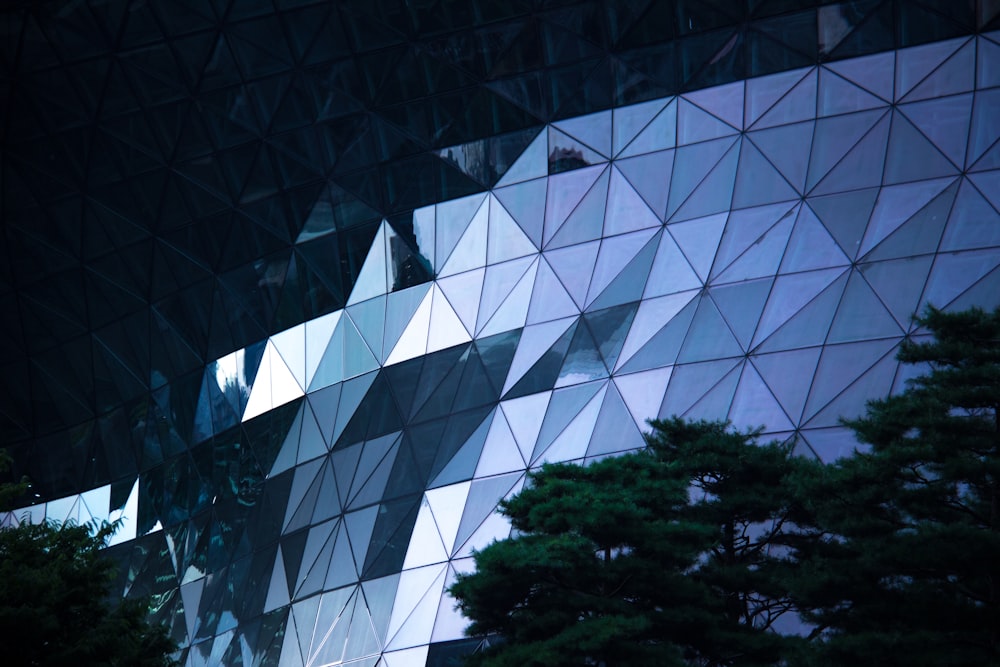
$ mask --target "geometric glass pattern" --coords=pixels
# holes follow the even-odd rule
[[[496,502],[521,490],[526,471],[548,461],[585,461],[641,447],[646,418],[727,418],[740,428],[763,426],[768,438],[795,439],[798,453],[831,461],[853,445],[838,419],[860,415],[867,401],[895,391],[913,373],[894,360],[899,341],[927,335],[909,320],[928,303],[950,310],[1000,305],[1000,33],[992,32],[893,49],[894,43],[826,62],[755,70],[640,99],[540,115],[499,142],[483,138],[436,147],[440,160],[469,180],[462,188],[437,188],[438,197],[400,193],[400,205],[370,205],[334,186],[304,194],[302,211],[257,211],[260,222],[300,217],[288,255],[261,243],[228,260],[223,249],[250,230],[231,218],[218,224],[226,238],[198,238],[215,274],[207,299],[232,298],[206,318],[206,330],[235,345],[163,335],[158,352],[176,372],[152,382],[129,375],[128,322],[108,320],[101,357],[108,387],[147,382],[150,400],[109,411],[93,465],[114,468],[66,483],[59,462],[42,460],[53,471],[48,496],[3,520],[122,518],[112,551],[125,564],[121,592],[154,596],[156,618],[170,623],[188,665],[243,664],[396,666],[441,664],[476,645],[444,590],[472,566],[471,553],[510,533]],[[198,261],[160,258],[170,248],[192,259],[171,229],[150,248],[150,290],[169,292],[145,326],[173,328],[172,310],[204,307]],[[268,160],[267,172],[238,176],[243,196],[323,161],[283,145]],[[226,167],[184,152],[206,138],[177,139],[177,163],[212,170],[216,199],[230,196],[238,160]],[[260,40],[249,32],[228,36],[231,66],[265,73],[276,53],[258,53]],[[277,314],[265,325],[248,328],[238,312],[249,281]],[[325,296],[322,305],[286,304],[282,285],[293,273]],[[796,25],[787,18],[755,26],[759,39],[790,41]],[[847,48],[857,30],[829,21],[824,49]],[[127,425],[130,464],[115,464],[114,418]],[[124,235],[127,219],[108,209],[105,229]],[[379,67],[424,68],[399,54]],[[403,160],[378,165],[380,188]],[[163,209],[171,205],[170,185],[159,184]],[[340,146],[337,159],[369,160]],[[522,81],[504,94],[530,96]],[[204,76],[225,76],[222,65],[204,69]],[[812,11],[814,21],[834,11],[827,5]],[[101,307],[97,299],[87,301],[88,319]],[[710,55],[726,58],[725,39]],[[186,190],[176,205],[194,207]],[[163,62],[143,63],[150,77]]]

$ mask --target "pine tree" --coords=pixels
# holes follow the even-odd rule
[[[952,314],[929,308],[917,322],[935,335],[931,342],[904,342],[899,353],[900,361],[927,365],[930,371],[911,381],[905,391],[888,399],[871,402],[865,417],[846,422],[870,448],[801,478],[800,495],[813,514],[802,522],[801,542],[790,541],[801,566],[794,590],[814,628],[813,660],[820,665],[1000,665],[1000,348],[1000,308],[990,314],[977,309]]]
[[[115,524],[60,524],[52,521],[33,524],[25,520],[17,525],[0,528],[0,645],[5,647],[2,663],[11,667],[100,665],[110,667],[172,667],[179,664],[169,656],[178,649],[165,627],[148,621],[148,600],[122,599],[112,593],[117,565],[103,549],[117,528]],[[25,479],[16,483],[0,481],[0,512],[9,511],[12,502],[23,495],[29,486]],[[0,473],[6,472],[10,457],[0,449]]]
[[[500,636],[501,642],[473,657],[473,663],[493,667],[520,665],[696,665],[707,667],[780,664],[785,644],[791,640],[772,632],[772,624],[790,608],[782,573],[790,563],[771,552],[784,521],[790,494],[780,491],[791,470],[807,461],[792,458],[790,448],[776,443],[756,445],[756,433],[731,432],[723,422],[688,423],[676,419],[654,423],[647,450],[582,466],[569,464],[549,465],[531,474],[526,489],[500,507],[511,521],[515,535],[476,553],[476,572],[460,576],[450,591],[471,623],[469,634]]]

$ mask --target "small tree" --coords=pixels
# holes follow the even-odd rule
[[[757,444],[758,433],[733,431],[725,422],[690,422],[677,418],[650,422],[652,429],[646,439],[652,451],[672,469],[674,476],[687,482],[692,498],[681,516],[687,521],[712,526],[714,533],[711,545],[691,574],[724,604],[722,617],[707,630],[701,649],[689,654],[697,665],[777,664],[795,639],[776,632],[776,625],[783,619],[797,626],[793,613],[797,608],[790,594],[789,577],[795,566],[788,558],[787,544],[798,532],[793,521],[802,513],[790,486],[802,476],[820,468],[820,463],[793,455],[793,442]]]
[[[494,667],[510,665],[764,665],[780,663],[783,642],[791,641],[772,632],[770,625],[791,606],[780,583],[780,570],[788,564],[770,553],[772,537],[782,530],[786,502],[780,488],[794,464],[789,448],[776,444],[757,446],[754,433],[731,433],[724,423],[702,422],[691,424],[676,419],[654,423],[648,450],[581,466],[567,464],[549,465],[531,474],[527,488],[500,508],[513,524],[514,535],[475,554],[477,572],[460,576],[450,591],[464,614],[472,620],[470,635],[498,635],[502,642],[473,657],[473,663]]]
[[[803,482],[800,491],[812,514],[802,535],[813,538],[795,547],[801,567],[794,590],[816,632],[812,656],[820,665],[1000,665],[1000,385],[1000,309],[990,314],[977,309],[952,314],[929,308],[917,322],[936,336],[934,342],[904,342],[898,355],[902,362],[928,364],[930,371],[910,382],[906,391],[886,400],[873,401],[864,417],[846,422],[870,449],[835,463]]]
[[[100,665],[111,667],[168,667],[178,664],[169,657],[177,648],[164,626],[148,624],[146,601],[115,598],[110,589],[114,581],[116,565],[102,550],[117,527],[112,524],[82,526],[49,522],[35,524],[23,522],[17,526],[0,529],[0,643],[4,648],[3,665],[59,667],[63,666]],[[26,482],[0,485],[0,497],[4,502],[23,493]],[[10,459],[0,449],[0,468],[5,468]]]

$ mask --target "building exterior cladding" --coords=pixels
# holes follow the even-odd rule
[[[909,318],[927,302],[949,309],[1000,304],[1000,7],[990,2],[358,2],[110,2],[28,4],[4,11],[3,219],[0,425],[18,469],[32,476],[38,503],[4,518],[123,519],[112,553],[123,562],[121,592],[153,596],[156,617],[171,625],[187,664],[436,665],[474,647],[444,590],[477,549],[509,531],[493,508],[523,485],[525,471],[546,461],[584,460],[640,447],[646,418],[671,415],[724,419],[796,441],[800,453],[830,460],[854,445],[838,422],[906,381],[893,356],[903,336],[919,337]]]

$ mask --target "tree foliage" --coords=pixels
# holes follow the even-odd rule
[[[115,524],[91,525],[59,524],[52,522],[33,524],[25,521],[16,526],[0,529],[0,645],[4,646],[3,665],[53,667],[91,665],[114,667],[169,667],[178,664],[169,657],[177,648],[164,627],[147,622],[147,604],[144,600],[115,598],[111,591],[117,565],[102,550],[116,528]],[[21,495],[26,483],[0,485],[0,498],[7,499]],[[0,450],[0,466],[6,463],[5,453]]]
[[[511,537],[476,553],[476,572],[460,576],[450,591],[471,623],[469,633],[502,638],[471,659],[478,665],[788,665],[1000,665],[1000,310],[945,313],[930,307],[918,321],[917,340],[902,343],[898,358],[924,372],[893,397],[871,402],[864,417],[845,421],[863,445],[853,455],[828,464],[793,456],[789,445],[756,443],[756,434],[735,432],[720,422],[653,421],[647,450],[586,465],[552,464],[530,474],[525,490],[500,506],[515,528]]]
[[[500,506],[516,531],[513,539],[497,542],[476,554],[476,573],[461,576],[450,590],[465,615],[473,620],[470,634],[497,634],[506,640],[472,658],[479,664],[494,667],[513,665],[766,665],[779,663],[784,638],[767,629],[789,606],[776,574],[783,562],[767,552],[787,510],[785,500],[773,489],[792,469],[790,448],[774,443],[756,446],[754,433],[728,432],[725,424],[709,422],[687,423],[675,420],[654,423],[648,450],[581,466],[569,464],[548,465],[533,473],[525,490]]]
[[[903,362],[923,364],[929,371],[911,381],[906,390],[892,397],[870,403],[866,416],[846,422],[869,448],[823,469],[800,489],[813,514],[802,525],[802,537],[794,553],[801,567],[794,587],[806,620],[815,626],[813,651],[817,664],[949,665],[1000,664],[1000,387],[1000,309],[990,314],[977,309],[950,314],[931,308],[917,322],[935,335],[930,342],[904,342],[898,355]]]

